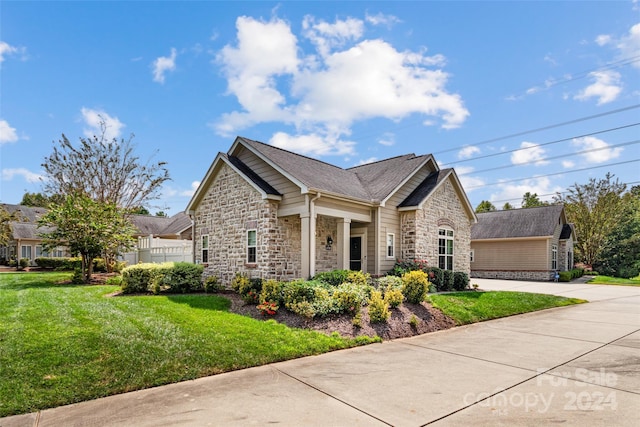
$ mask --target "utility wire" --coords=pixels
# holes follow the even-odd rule
[[[570,155],[578,155],[585,154],[593,152],[606,150],[624,146],[632,145],[640,143],[640,139],[627,142],[590,149],[544,158],[518,163],[494,167],[482,170],[462,173],[457,176],[462,176],[503,169],[526,165],[539,163],[562,158],[565,158]]]
[[[576,169],[572,170],[530,177],[507,180],[485,184],[478,185],[466,187],[468,189],[472,189],[485,187],[504,184],[514,182],[522,181],[532,179],[537,179],[545,177],[560,175],[585,171],[601,168],[605,167],[614,166],[636,162],[640,162],[640,158],[631,160],[603,165],[587,167],[587,168]]]
[[[634,104],[629,106],[593,115],[579,118],[559,123],[515,133],[483,141],[473,144],[467,144],[432,153],[435,155],[455,151],[464,148],[469,145],[474,146],[483,145],[519,136],[564,126],[598,118],[613,114],[615,114],[640,107],[640,104]]]
[[[564,191],[560,192],[550,193],[537,195],[537,193],[536,192],[537,197],[541,197],[554,196],[558,194],[566,194],[570,192],[568,191]],[[500,203],[505,202],[522,200],[522,196],[521,198],[515,198],[496,200],[490,202],[492,203]],[[632,181],[634,182],[620,183],[627,186],[635,184],[640,184],[640,181]]]
[[[595,132],[570,137],[552,141],[544,143],[537,144],[529,147],[524,147],[481,156],[473,157],[451,162],[441,164],[443,165],[449,165],[461,163],[498,156],[511,153],[518,151],[522,151],[544,146],[555,144],[575,139],[601,134],[636,126],[640,125],[640,122],[636,122],[631,124],[603,130]]]

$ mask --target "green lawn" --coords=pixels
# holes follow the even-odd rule
[[[640,276],[635,278],[629,279],[608,276],[598,275],[586,283],[591,284],[612,285],[633,286],[640,286]]]
[[[194,295],[127,297],[104,297],[118,289],[112,286],[77,286],[56,284],[71,277],[68,273],[2,273],[0,280],[0,417],[42,409],[100,397],[313,354],[317,354],[376,341],[368,338],[349,339],[303,330],[293,329],[272,320],[264,322],[226,312],[230,301],[216,296]]]
[[[519,292],[503,292],[492,291],[488,292],[463,292],[429,295],[428,300],[433,306],[438,308],[444,313],[454,319],[458,325],[473,323],[528,312],[586,302],[585,300],[540,294]]]

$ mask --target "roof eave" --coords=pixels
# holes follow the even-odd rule
[[[435,169],[434,172],[436,172],[440,170],[432,154],[428,154],[424,161],[419,164],[411,173],[407,175],[403,181],[395,188],[380,202],[380,206],[385,207],[387,201],[409,181],[417,172],[430,162],[432,163]]]

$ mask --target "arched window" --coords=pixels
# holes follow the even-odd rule
[[[442,227],[438,229],[439,238],[438,241],[438,264],[439,268],[447,270],[453,270],[454,254],[454,230],[448,227]]]

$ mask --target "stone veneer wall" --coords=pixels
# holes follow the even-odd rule
[[[334,270],[338,267],[337,248],[337,219],[335,218],[323,216],[318,216],[316,220],[316,273]],[[334,243],[329,251],[326,249],[327,236],[331,236]]]
[[[429,265],[438,266],[438,227],[447,226],[454,230],[454,270],[470,274],[470,237],[471,223],[451,182],[447,181],[431,195],[421,210],[406,212],[401,213],[402,244],[401,257],[405,259],[415,259],[426,260]]]
[[[502,270],[498,271],[488,270],[471,270],[471,278],[496,279],[515,280],[538,281],[549,281],[554,280],[555,272],[551,270],[547,271],[512,271]]]
[[[224,285],[228,285],[237,273],[242,273],[254,278],[273,278],[279,280],[288,280],[301,275],[300,264],[300,219],[295,217],[277,218],[278,202],[266,200],[246,181],[225,164],[221,168],[195,212],[195,262],[202,262],[202,236],[209,234],[209,254],[204,273],[205,276],[216,275]],[[251,229],[257,229],[257,263],[247,264],[247,231]]]

